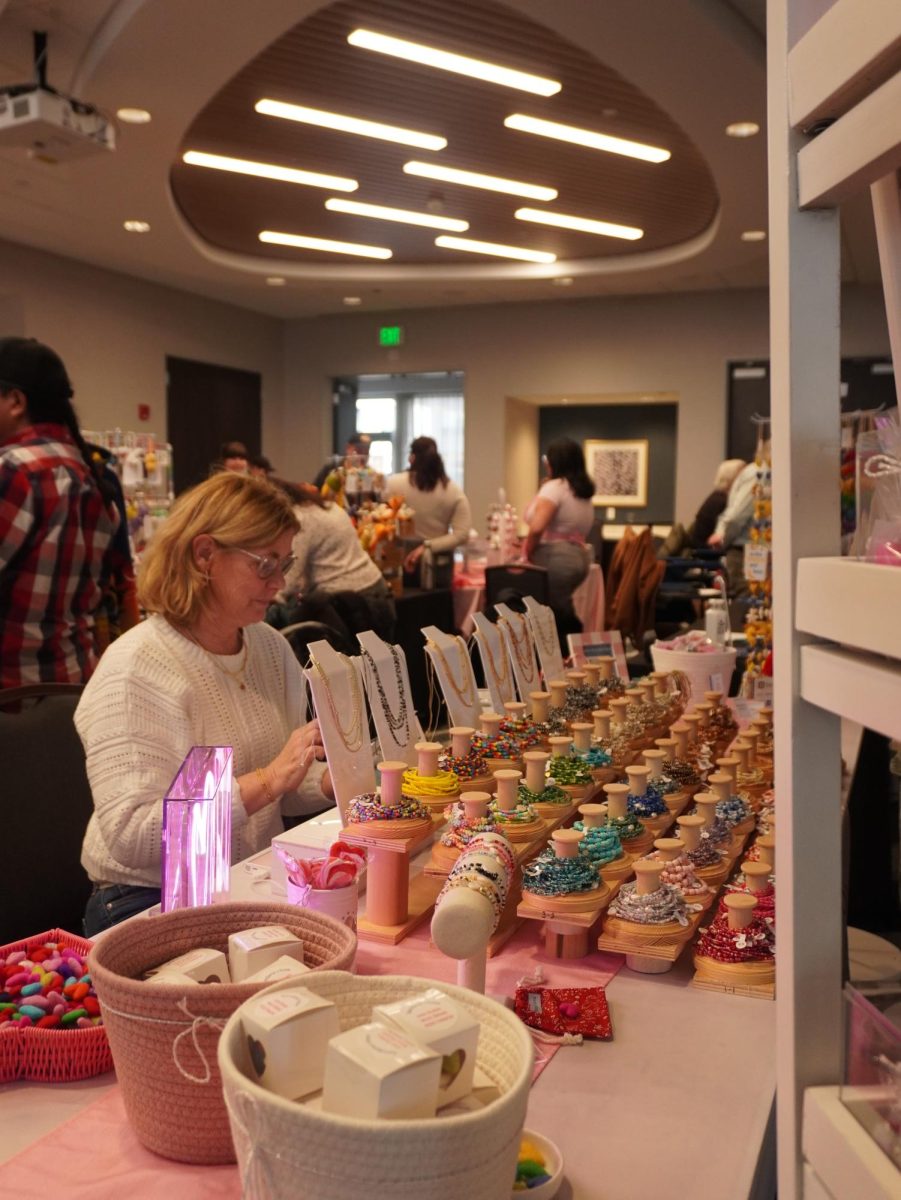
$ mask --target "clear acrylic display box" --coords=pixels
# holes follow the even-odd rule
[[[857,988],[847,983],[844,991],[845,1009],[845,1061],[840,1097],[845,1106],[896,1165],[901,1168],[901,982]]]
[[[204,906],[228,898],[231,849],[231,819],[233,763],[232,748],[195,746],[185,758],[164,799],[161,887],[161,908],[163,912],[186,907]]]

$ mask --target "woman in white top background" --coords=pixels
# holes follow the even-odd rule
[[[422,539],[422,544],[414,549],[405,560],[405,569],[411,571],[417,565],[425,547],[429,547],[433,553],[451,551],[468,540],[471,526],[471,512],[469,503],[461,488],[448,478],[435,439],[424,436],[413,439],[410,447],[409,470],[390,476],[385,483],[384,497],[401,496],[414,512],[413,523],[415,536]]]
[[[525,511],[528,532],[524,548],[525,559],[545,568],[548,573],[549,594],[548,602],[555,615],[562,651],[567,654],[566,634],[580,632],[582,627],[573,607],[573,593],[587,576],[593,558],[586,540],[594,521],[594,507],[591,500],[596,488],[587,473],[582,448],[571,438],[560,438],[549,444],[544,459],[547,478]]]

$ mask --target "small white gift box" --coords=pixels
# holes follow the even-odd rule
[[[421,995],[374,1007],[373,1019],[397,1028],[422,1045],[442,1056],[442,1061],[437,1102],[439,1108],[457,1101],[472,1092],[479,1034],[479,1023],[457,1003],[438,989],[430,989]]]
[[[312,968],[288,955],[282,955],[272,963],[242,981],[246,983],[258,983],[269,984],[292,978],[299,978],[310,973]]]
[[[196,983],[227,983],[232,982],[227,961],[223,952],[209,948],[196,948],[180,955],[147,972],[147,977],[161,982],[160,975],[173,975],[186,976]]]
[[[273,963],[282,956],[288,956],[303,963],[303,942],[282,925],[270,925],[229,934],[228,956],[232,982],[244,982],[247,978]]]
[[[251,1065],[255,1077],[262,1086],[288,1099],[296,1099],[321,1089],[329,1040],[340,1032],[336,1005],[303,987],[297,987],[263,995],[246,1002],[240,1010]]]
[[[331,1041],[327,1051],[322,1102],[323,1110],[330,1113],[369,1120],[378,1118],[403,1119],[435,1117],[442,1057],[410,1038],[398,1028],[378,1023],[367,1023],[346,1031]]]

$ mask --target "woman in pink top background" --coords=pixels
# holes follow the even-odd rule
[[[528,530],[524,551],[524,558],[548,570],[549,604],[554,611],[562,650],[566,653],[566,634],[581,631],[582,627],[573,607],[573,593],[586,577],[593,557],[586,540],[594,520],[594,507],[591,500],[596,488],[587,473],[582,448],[571,438],[559,438],[548,445],[544,460],[547,478],[525,511]]]

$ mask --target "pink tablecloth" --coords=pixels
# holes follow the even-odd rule
[[[604,608],[604,586],[603,575],[599,564],[593,562],[586,579],[576,590],[573,597],[575,610],[586,632],[598,632],[603,630]],[[485,586],[459,586],[455,584],[453,595],[455,626],[467,639],[474,631],[474,614],[483,610],[485,602]]]
[[[166,1160],[145,1149],[137,1140],[126,1117],[119,1087],[52,1132],[40,1139],[2,1166],[2,1196],[31,1196],[42,1179],[63,1178],[66,1200],[119,1200],[127,1194],[145,1200],[170,1200],[181,1196],[196,1200],[238,1200],[242,1192],[237,1166],[193,1166]],[[543,954],[539,922],[528,921],[516,932],[498,956],[488,961],[486,990],[490,994],[512,996],[518,980],[540,965],[550,986],[607,986],[622,963],[622,957],[595,951],[581,960],[555,960]],[[453,983],[457,964],[430,946],[427,923],[396,947],[360,941],[355,969],[362,974],[409,974]],[[536,1041],[536,1076],[561,1047]]]

